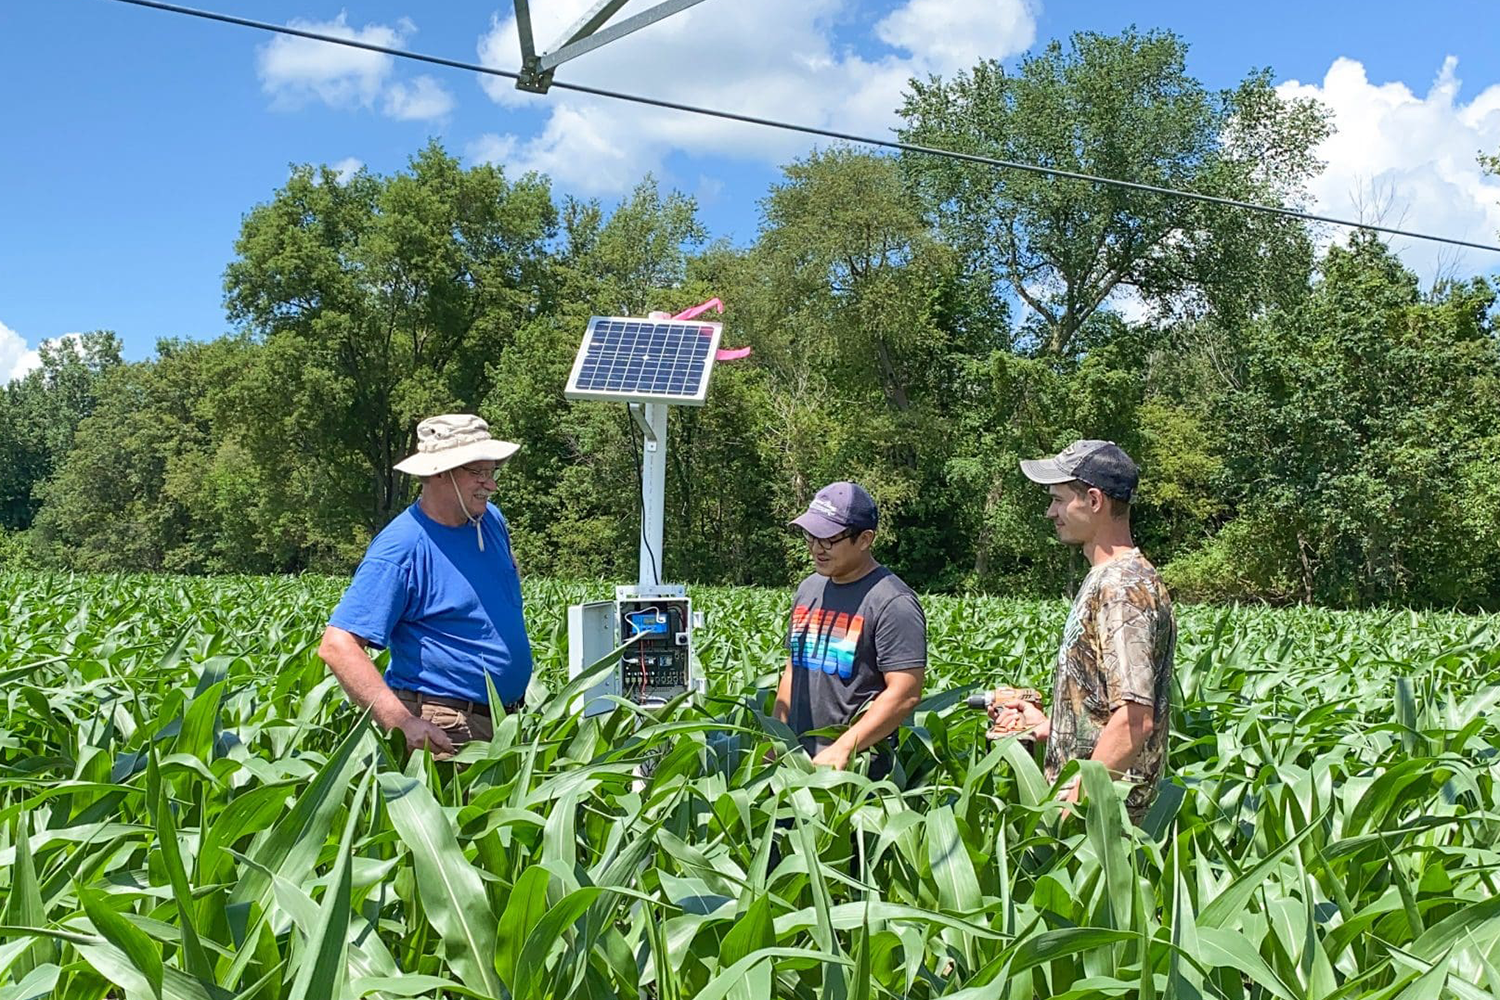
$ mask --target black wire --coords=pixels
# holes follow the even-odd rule
[[[742,114],[584,85],[553,80],[552,88],[642,105],[917,154],[936,156],[984,165],[1186,199],[1238,209],[1499,253],[1500,246],[1349,220],[1282,207],[1014,161]],[[111,0],[122,3],[380,53],[399,58],[514,80],[521,79],[521,73],[292,27],[152,0]]]

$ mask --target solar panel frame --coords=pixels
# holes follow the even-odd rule
[[[708,384],[722,333],[722,324],[695,320],[663,320],[592,316],[563,391],[568,399],[699,405],[705,404]]]

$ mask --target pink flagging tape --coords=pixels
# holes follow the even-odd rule
[[[723,302],[716,296],[697,306],[688,309],[670,318],[674,320],[687,320],[695,318],[711,308],[722,314],[724,310]]]
[[[722,314],[724,310],[724,306],[721,300],[715,297],[697,306],[690,308],[671,317],[674,320],[691,320],[712,309]],[[747,346],[742,348],[732,349],[720,349],[716,351],[715,358],[716,362],[729,362],[741,360],[751,355],[752,347]],[[705,333],[709,331],[706,327]]]

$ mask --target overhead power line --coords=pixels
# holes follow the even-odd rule
[[[553,80],[551,87],[640,105],[905,152],[945,158],[987,166],[1126,189],[1284,217],[1499,253],[1500,246],[1433,234],[1356,221],[1214,195],[980,155],[704,107],[598,87]],[[120,3],[379,53],[388,56],[518,81],[519,72],[366,42],[310,30],[153,0],[111,0]]]

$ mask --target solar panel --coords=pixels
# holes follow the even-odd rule
[[[594,399],[700,405],[705,401],[710,372],[722,331],[721,324],[689,320],[659,320],[596,316],[591,319],[563,394],[569,399]]]

